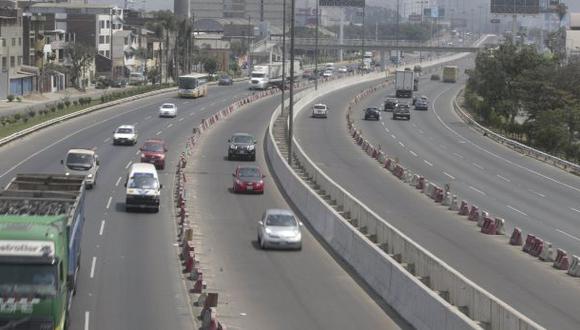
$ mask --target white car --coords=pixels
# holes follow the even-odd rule
[[[271,248],[290,249],[302,250],[302,236],[301,229],[303,225],[290,210],[278,209],[269,209],[264,212],[261,220],[258,224],[258,233],[257,237],[259,246],[263,249]]]
[[[178,112],[176,105],[172,103],[165,103],[161,105],[159,109],[159,117],[176,117],[177,115],[177,110]]]
[[[65,165],[66,175],[81,175],[85,177],[85,183],[88,188],[93,188],[96,183],[100,163],[98,156],[94,150],[90,149],[71,149],[67,152],[66,160],[61,160],[61,164]]]
[[[312,117],[315,118],[327,118],[328,109],[327,105],[323,104],[315,104],[312,109]]]
[[[118,145],[122,144],[129,145],[134,145],[137,143],[137,139],[138,135],[134,125],[122,125],[117,128],[113,133],[113,145]]]
[[[341,73],[347,73],[348,71],[348,70],[346,66],[342,66],[338,68],[338,72]]]
[[[331,70],[325,70],[323,73],[323,77],[332,77],[333,75],[333,71]]]

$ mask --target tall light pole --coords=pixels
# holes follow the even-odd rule
[[[282,43],[282,78],[281,101],[281,115],[283,115],[285,109],[284,105],[285,97],[285,91],[286,81],[285,77],[286,69],[286,0],[283,0],[283,20]]]
[[[320,15],[319,0],[315,0],[316,2],[316,13],[315,34],[315,50],[314,55],[315,67],[314,71],[315,79],[315,90],[319,89],[318,88],[318,80],[319,76],[318,71],[318,63],[319,37],[319,19]]]
[[[400,0],[397,0],[396,13],[396,19],[395,42],[396,46],[397,66],[399,65],[400,61],[399,39],[400,19],[400,11],[399,13],[400,7]]]
[[[294,106],[293,101],[294,93],[294,89],[293,79],[290,85],[289,96],[289,128],[288,151],[288,164],[291,165],[292,163],[292,150],[293,128],[293,114]],[[291,31],[290,38],[291,36],[290,47],[290,72],[292,78],[294,75],[294,59],[295,25],[295,0],[291,0],[290,27]]]
[[[363,3],[362,12],[362,44],[361,61],[363,64],[364,66],[364,62],[365,44],[365,9],[366,5],[367,4]]]

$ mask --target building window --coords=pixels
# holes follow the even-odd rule
[[[10,58],[10,67],[13,68],[15,67],[15,58],[16,57],[12,56]]]
[[[12,46],[16,46],[16,38],[12,38]]]
[[[6,47],[6,39],[4,38],[2,38],[2,47]]]
[[[2,69],[6,69],[7,67],[7,59],[6,57],[2,57]]]
[[[105,21],[100,21],[100,28],[103,29],[105,28]]]
[[[18,45],[21,46],[22,44],[22,39],[20,36],[18,39]]]
[[[110,43],[110,37],[111,36],[107,35],[105,37],[105,43],[108,43],[106,44]]]
[[[124,39],[124,44],[127,45],[128,45],[128,39],[126,36]]]
[[[17,61],[17,65],[20,65],[18,66],[22,65],[22,61],[23,57],[22,56],[18,56]]]
[[[103,51],[99,51],[99,54],[103,56],[105,55],[105,52]]]
[[[110,25],[111,21],[107,20],[106,23],[106,28],[109,29],[110,27]]]
[[[109,58],[110,56],[110,51],[108,50],[106,51],[105,52],[105,57]]]
[[[32,49],[33,46],[34,48],[35,39],[34,37],[30,37],[30,41],[29,41]]]
[[[99,37],[99,42],[100,44],[104,44],[105,42],[105,36],[101,35]]]

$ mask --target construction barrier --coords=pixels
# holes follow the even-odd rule
[[[552,262],[553,262],[553,250],[552,245],[550,242],[546,241],[544,243],[544,247],[538,257],[541,261]]]
[[[509,244],[511,245],[520,246],[523,244],[522,239],[522,234],[521,229],[520,229],[517,227],[515,227],[510,238]]]
[[[530,252],[535,243],[536,239],[536,238],[534,235],[528,234],[526,238],[525,243],[522,248],[522,252],[523,251],[527,253],[531,253]]]
[[[575,277],[580,277],[580,259],[578,256],[574,255],[572,257],[572,261],[568,270],[567,274],[568,274]]]
[[[569,268],[569,263],[568,256],[566,251],[561,249],[557,249],[556,255],[555,259],[553,263],[553,267],[560,270],[568,270]]]

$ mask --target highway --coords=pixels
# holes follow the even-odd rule
[[[261,101],[233,115],[223,122],[219,123],[204,135],[193,155],[192,187],[194,204],[192,217],[199,233],[204,276],[220,294],[220,305],[218,309],[222,321],[231,329],[384,329],[409,328],[407,324],[398,318],[389,307],[373,300],[367,293],[363,284],[357,282],[309,232],[305,231],[302,251],[264,251],[259,249],[256,241],[258,221],[266,208],[289,208],[278,189],[268,168],[263,153],[263,140],[271,114],[280,101],[280,96]],[[242,195],[231,193],[232,174],[236,165],[247,162],[227,161],[227,139],[235,132],[250,133],[258,139],[257,163],[266,175],[264,195]]]
[[[334,180],[407,235],[480,286],[547,328],[558,329],[577,329],[580,322],[577,306],[580,302],[580,287],[578,280],[553,269],[546,263],[542,263],[508,244],[506,237],[493,237],[480,234],[474,224],[450,212],[394,177],[360,150],[346,132],[345,108],[352,97],[369,84],[362,84],[353,88],[340,90],[318,100],[328,105],[331,110],[328,119],[312,119],[308,110],[301,112],[295,122],[296,138],[313,161]],[[497,216],[504,217],[510,224],[520,226],[526,232],[533,232],[561,247],[578,254],[580,234],[578,224],[579,214],[571,208],[578,208],[580,182],[578,178],[539,162],[522,156],[479,135],[464,124],[452,113],[451,100],[461,85],[429,81],[428,77],[421,80],[421,94],[427,95],[435,105],[428,112],[411,110],[411,121],[392,121],[389,113],[384,113],[380,122],[359,120],[356,124],[370,142],[381,147],[390,156],[397,157],[404,166],[440,184],[450,183],[452,191]],[[381,104],[386,95],[394,94],[392,85],[357,105],[358,109]],[[354,111],[355,118],[362,118],[362,111]],[[460,63],[462,70],[469,63],[463,59]]]
[[[201,119],[229,104],[234,96],[247,93],[245,83],[230,87],[210,87],[208,97],[193,100],[177,99],[173,93],[144,99],[90,114],[46,129],[0,148],[1,185],[5,185],[12,176],[19,172],[40,172],[63,173],[64,169],[60,163],[69,148],[77,147],[96,148],[101,162],[100,171],[95,189],[87,194],[81,268],[77,292],[71,312],[71,329],[191,329],[195,326],[181,278],[180,265],[177,259],[171,202],[173,171],[175,160],[187,135],[191,133],[191,128],[199,123]],[[148,138],[165,138],[169,144],[169,149],[167,170],[161,172],[161,182],[164,186],[161,209],[158,214],[128,213],[124,212],[124,194],[123,179],[131,162],[138,161],[138,147],[113,146],[111,142],[113,129],[122,124],[136,124],[141,142]],[[156,111],[162,102],[175,102],[180,108],[180,113],[176,119],[159,119]]]
[[[81,267],[77,292],[71,312],[71,329],[193,329],[195,324],[185,288],[177,253],[171,196],[173,189],[173,170],[186,138],[201,120],[218,111],[231,102],[234,97],[247,94],[246,84],[241,83],[230,87],[210,87],[208,96],[194,100],[179,99],[173,94],[151,97],[96,112],[46,129],[0,148],[0,184],[5,185],[16,173],[31,172],[63,173],[61,162],[68,149],[75,147],[96,148],[101,164],[96,186],[87,196]],[[303,250],[299,252],[263,251],[256,249],[255,240],[258,217],[266,207],[288,207],[273,181],[260,151],[258,162],[267,175],[267,192],[261,196],[238,196],[230,193],[231,175],[235,163],[224,161],[227,136],[236,131],[255,133],[261,144],[271,112],[280,101],[278,97],[259,102],[242,110],[204,135],[193,157],[198,178],[192,182],[198,198],[192,217],[198,224],[203,241],[202,256],[206,281],[220,294],[219,319],[231,329],[333,329],[358,327],[389,329],[410,328],[390,308],[375,300],[365,287],[306,230]],[[111,140],[113,129],[122,124],[136,124],[141,142],[148,138],[164,138],[169,144],[166,169],[159,173],[163,186],[160,213],[126,213],[124,209],[124,195],[123,179],[131,163],[139,160],[138,147],[113,146]],[[181,111],[176,119],[162,119],[157,116],[158,106],[164,102],[175,102]]]

